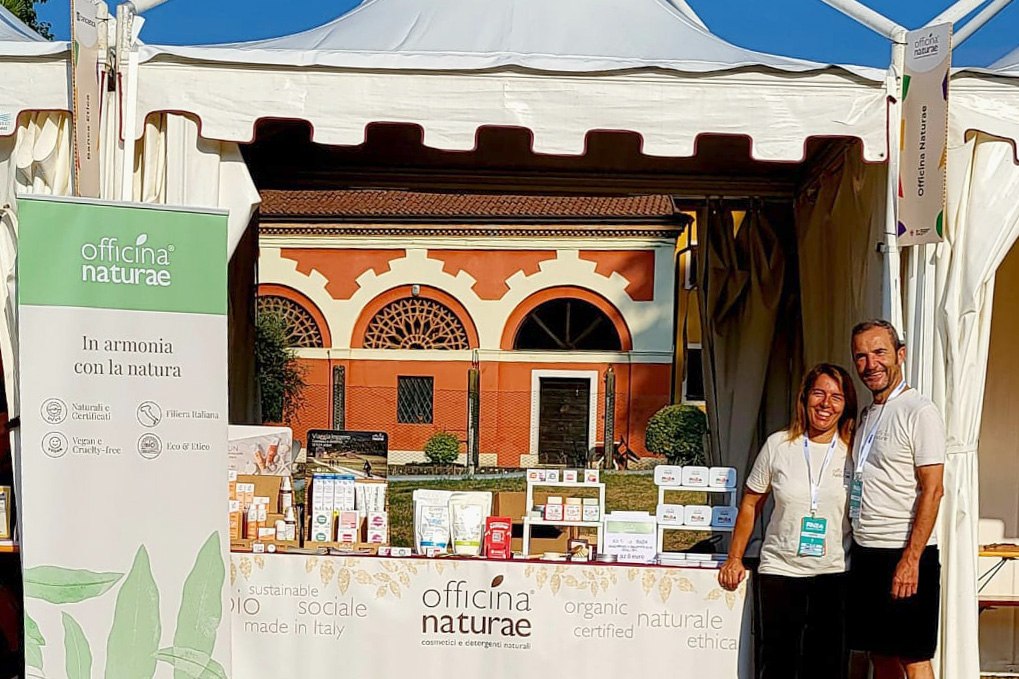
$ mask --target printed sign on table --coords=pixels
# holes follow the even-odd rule
[[[725,592],[717,584],[717,570],[469,560],[233,554],[231,563],[234,679],[262,679],[281,676],[326,679],[342,668],[343,676],[379,679],[457,675],[504,679],[527,677],[582,677],[586,679],[685,676],[709,679],[747,677],[745,664],[751,655],[745,585],[735,592]]]
[[[940,242],[943,236],[945,214],[949,77],[951,61],[952,24],[942,24],[907,33],[905,68],[903,79],[901,149],[898,199],[898,245],[903,246]]]
[[[231,661],[227,587],[227,410],[226,215],[72,199],[22,198],[20,204],[18,279],[21,409],[21,531],[25,604],[25,653],[29,673],[47,677],[104,676],[108,679],[150,679],[197,669],[211,677],[229,675]]]

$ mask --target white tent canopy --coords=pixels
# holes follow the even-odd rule
[[[38,56],[36,55],[58,53],[66,48],[66,44],[49,42],[35,32],[4,7],[0,4],[0,54],[9,55]]]
[[[255,123],[263,117],[305,120],[312,124],[314,142],[352,146],[364,142],[366,125],[379,121],[420,125],[426,146],[447,150],[473,150],[479,126],[526,127],[532,134],[534,152],[565,155],[584,154],[587,133],[596,130],[628,130],[642,135],[644,154],[659,156],[694,156],[698,134],[712,133],[748,136],[755,159],[800,162],[810,137],[855,137],[862,140],[866,160],[878,162],[887,157],[884,73],[870,69],[848,70],[745,50],[712,35],[685,5],[656,0],[475,1],[471,0],[369,0],[351,12],[323,26],[290,36],[244,43],[190,47],[142,46],[138,93],[139,117],[134,134],[141,137],[144,116],[161,111],[185,111],[197,117],[206,138],[244,142],[253,140]],[[752,105],[755,116],[744,115]]]

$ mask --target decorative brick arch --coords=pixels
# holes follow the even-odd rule
[[[265,283],[258,286],[258,296],[279,296],[296,303],[311,315],[317,325],[322,337],[324,349],[333,347],[329,325],[324,315],[315,303],[304,294],[290,287],[277,284]]]
[[[364,348],[365,335],[371,321],[381,310],[392,302],[413,297],[412,285],[404,285],[389,290],[379,295],[364,306],[353,329],[350,346],[354,349]],[[417,298],[430,300],[439,303],[451,311],[462,324],[467,335],[469,349],[479,348],[479,339],[477,330],[473,320],[465,307],[455,298],[439,289],[420,284]]]
[[[587,289],[575,286],[557,286],[535,292],[518,305],[510,315],[505,325],[500,344],[501,350],[513,350],[516,336],[523,322],[532,311],[546,302],[563,298],[577,299],[590,303],[604,313],[612,323],[619,337],[622,351],[627,352],[632,351],[633,345],[632,336],[620,311],[610,302],[600,295]]]

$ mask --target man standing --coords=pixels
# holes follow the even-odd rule
[[[939,619],[940,565],[934,530],[942,497],[946,439],[943,423],[935,404],[905,384],[902,368],[907,352],[894,327],[885,320],[861,322],[852,332],[852,353],[859,378],[873,394],[873,403],[863,412],[855,438],[850,495],[850,513],[854,534],[850,573],[849,618],[852,649],[869,652],[875,669],[875,679],[934,679],[931,661],[935,651]]]

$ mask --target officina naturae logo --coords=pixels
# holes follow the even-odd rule
[[[83,260],[81,272],[83,282],[104,283],[123,285],[142,285],[158,287],[168,287],[173,283],[170,270],[171,256],[175,249],[174,244],[169,244],[164,247],[154,247],[147,245],[148,235],[144,233],[138,236],[133,244],[121,244],[116,237],[102,237],[98,243],[86,242],[81,246],[81,255]]]

